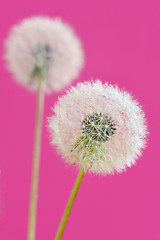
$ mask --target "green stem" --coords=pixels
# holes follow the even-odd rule
[[[38,178],[39,172],[40,158],[40,154],[41,134],[42,117],[43,105],[43,100],[44,96],[42,87],[42,83],[43,81],[41,76],[39,76],[37,96],[36,111],[35,133],[34,143],[33,156],[32,176],[31,183],[31,188],[30,203],[29,210],[28,229],[28,240],[35,240],[35,236],[36,218],[37,198],[38,188]]]
[[[84,175],[84,170],[85,169],[81,168],[78,175],[75,183],[70,196],[67,204],[62,218],[56,235],[55,240],[61,240],[66,224],[70,213],[76,196],[81,183],[82,179]]]

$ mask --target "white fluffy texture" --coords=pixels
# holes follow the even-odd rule
[[[33,84],[30,84],[31,80],[31,75],[33,71],[34,67],[34,59],[32,55],[32,51],[37,48],[38,45],[43,45],[48,44],[52,48],[53,52],[53,61],[49,69],[48,76],[47,80],[43,82],[45,82],[44,87],[47,92],[49,92],[52,90],[59,90],[63,88],[69,84],[78,74],[83,65],[83,52],[81,46],[80,40],[77,38],[72,29],[68,24],[62,22],[59,18],[53,19],[46,17],[34,17],[23,20],[20,24],[13,27],[7,40],[6,41],[6,51],[5,58],[8,62],[8,69],[13,73],[16,80],[24,85],[29,87],[34,90],[37,86],[37,79],[34,79]]]
[[[60,98],[54,109],[54,115],[49,120],[49,128],[52,135],[52,144],[56,145],[59,151],[63,156],[67,162],[77,164],[84,167],[84,169],[97,174],[110,174],[115,172],[113,171],[121,172],[126,169],[127,166],[130,167],[134,164],[137,158],[141,155],[142,151],[146,144],[147,126],[143,111],[142,110],[137,101],[134,100],[130,94],[125,91],[121,91],[117,86],[110,85],[107,83],[103,84],[100,80],[90,82],[80,83],[74,88],[73,86],[66,95]],[[104,114],[112,118],[112,119],[116,125],[115,135],[110,140],[103,143],[105,148],[105,155],[103,160],[101,157],[101,147],[99,150],[99,155],[86,158],[83,158],[83,154],[75,161],[77,149],[72,152],[71,151],[78,137],[82,136],[81,123],[86,116],[95,112]]]

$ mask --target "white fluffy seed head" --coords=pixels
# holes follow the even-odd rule
[[[78,74],[84,63],[84,58],[80,40],[78,39],[73,30],[68,24],[62,22],[60,18],[53,19],[46,17],[33,17],[23,20],[19,25],[15,25],[12,29],[5,43],[6,47],[5,59],[7,60],[8,69],[13,73],[16,80],[20,83],[28,87],[33,90],[37,88],[37,83],[39,74],[43,77],[44,81],[44,87],[45,91],[49,92],[53,90],[58,90],[62,89],[69,84],[72,80],[78,76]]]
[[[59,151],[67,161],[72,164],[76,164],[91,172],[99,174],[110,174],[116,171],[121,172],[126,169],[127,166],[130,167],[134,164],[136,160],[141,154],[146,144],[147,126],[143,111],[138,102],[134,100],[132,96],[128,93],[119,89],[118,86],[109,85],[108,83],[103,84],[100,80],[90,82],[80,83],[74,88],[73,86],[66,95],[60,98],[54,108],[54,115],[49,118],[49,127],[52,139],[52,144],[56,145]]]

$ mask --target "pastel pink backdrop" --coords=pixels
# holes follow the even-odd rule
[[[0,15],[0,55],[4,52],[3,42],[9,30],[16,23],[23,18],[39,14],[55,17],[59,16],[74,27],[77,33],[82,40],[86,57],[86,66],[74,83],[75,84],[79,81],[88,80],[93,77],[124,87],[136,97],[144,107],[149,124],[150,135],[148,145],[143,155],[132,168],[121,174],[103,177],[86,174],[84,178],[64,234],[64,240],[100,240],[129,240],[160,240],[160,171],[159,142],[160,130],[159,115],[160,59],[160,2],[152,0],[148,1],[139,0],[135,1],[121,0],[110,1],[106,0],[95,1],[87,0],[76,1],[72,0],[65,1],[55,0],[30,0],[26,1],[18,0],[6,0],[1,4]],[[27,227],[32,157],[34,124],[35,118],[35,105],[36,95],[15,83],[12,76],[6,71],[4,61],[0,58],[0,79],[1,83],[0,94],[0,126],[1,130],[0,145],[0,240],[25,240],[27,235]],[[67,166],[49,143],[49,134],[46,127],[47,123],[47,117],[51,115],[51,108],[63,92],[58,92],[45,97],[45,105],[43,125],[41,162],[38,201],[38,208],[36,236],[36,240],[49,240],[54,239],[57,228],[71,190],[78,172],[76,168]]]

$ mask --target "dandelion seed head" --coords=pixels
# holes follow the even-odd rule
[[[116,172],[123,172],[127,167],[131,167],[141,155],[146,145],[147,125],[144,113],[139,103],[127,92],[118,88],[118,86],[114,86],[107,83],[103,84],[98,80],[95,81],[80,83],[77,86],[70,89],[65,96],[60,97],[54,108],[54,114],[49,120],[49,127],[51,134],[51,143],[56,146],[58,150],[66,160],[68,163],[75,164],[82,167],[87,171],[99,174],[110,174]]]
[[[24,85],[28,87],[32,90],[36,89],[39,75],[43,78],[44,88],[46,92],[50,92],[53,90],[59,90],[65,87],[78,76],[79,72],[84,64],[84,56],[80,40],[76,35],[71,27],[67,24],[63,22],[58,18],[53,19],[48,17],[31,17],[33,18],[24,19],[21,23],[16,25],[12,28],[8,37],[5,42],[6,48],[5,58],[7,62],[8,69],[13,73],[15,80]]]

